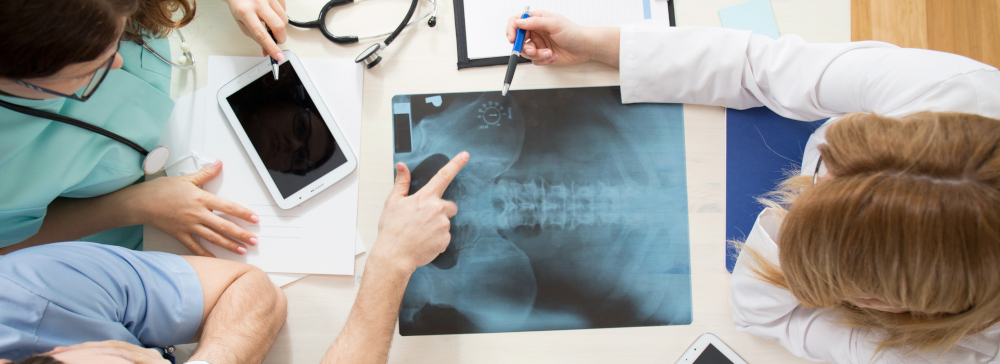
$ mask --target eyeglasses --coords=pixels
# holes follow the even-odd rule
[[[93,94],[103,81],[110,71],[121,45],[121,41],[119,40],[115,53],[109,59],[105,67],[97,69],[94,73],[90,81],[79,96],[75,94],[65,94],[38,86],[30,84],[21,80],[15,80],[16,83],[22,86],[38,91],[61,97],[65,97],[82,102],[87,101]]]
[[[823,160],[821,155],[818,160],[814,171],[813,180],[813,185],[816,185],[818,180],[820,168],[822,164]]]

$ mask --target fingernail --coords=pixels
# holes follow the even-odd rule
[[[253,223],[259,223],[260,221],[260,220],[259,216],[256,215],[252,215],[251,214],[250,219]]]
[[[212,166],[215,167],[219,166],[221,163],[221,159],[217,159],[213,164]]]
[[[249,241],[250,244],[255,246],[258,245],[259,242],[257,238],[250,238]]]
[[[285,58],[282,52],[278,52],[276,55],[276,59],[279,63],[285,61]]]
[[[402,163],[397,163],[396,166],[396,171],[401,173],[403,169],[402,167]]]
[[[469,153],[467,151],[463,151],[461,154],[461,158],[468,160],[470,157]]]
[[[247,252],[247,250],[243,247],[238,247],[237,250],[238,253],[241,254],[246,254]]]

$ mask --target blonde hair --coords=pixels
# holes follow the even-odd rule
[[[812,186],[812,175],[789,178],[763,202],[784,213],[778,240],[780,268],[750,249],[745,250],[753,260],[750,269],[762,280],[790,291],[805,307],[835,309],[843,325],[871,329],[881,335],[878,350],[901,347],[922,351],[950,349],[963,336],[979,332],[1000,321],[1000,121],[972,114],[923,112],[897,119],[870,114],[852,114],[830,126],[826,134],[827,143],[818,148],[830,174]],[[876,298],[889,304],[909,308],[911,312],[893,313],[854,306],[848,298]]]

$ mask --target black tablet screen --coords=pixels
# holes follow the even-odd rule
[[[286,62],[280,66],[279,79],[275,81],[270,71],[226,98],[282,196],[287,198],[346,162],[345,157],[290,62]]]
[[[729,359],[710,343],[704,350],[704,352],[695,360],[693,364],[734,364]]]

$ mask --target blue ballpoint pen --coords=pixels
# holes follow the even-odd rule
[[[511,54],[506,74],[502,91],[502,95],[505,96],[510,86],[518,61],[523,44],[526,31],[523,29],[518,28],[515,41],[514,41],[512,54]],[[530,7],[526,7],[520,19],[524,19],[529,17]]]
[[[279,65],[278,61],[274,59],[275,58],[269,56],[271,62],[272,70],[272,74],[274,78],[274,80],[278,80],[279,78]],[[272,32],[269,27],[265,24],[265,27],[272,40],[276,43],[276,40]]]

